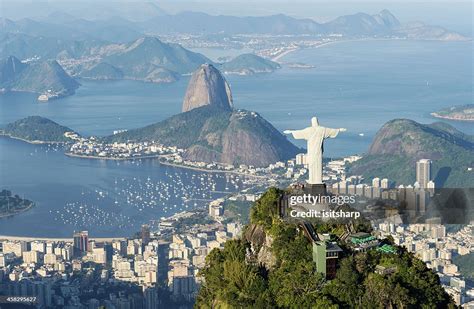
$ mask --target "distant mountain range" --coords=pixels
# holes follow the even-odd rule
[[[93,79],[130,79],[161,83],[172,82],[178,80],[182,74],[188,74],[194,71],[202,64],[214,64],[214,62],[201,54],[190,51],[177,44],[165,43],[155,37],[144,37],[125,44],[114,44],[106,45],[93,52],[96,56],[91,63],[83,63],[78,67],[69,67],[70,71],[75,72],[78,77]],[[223,64],[215,64],[225,73],[246,75],[258,73],[267,73],[272,72],[280,67],[277,63],[252,54],[243,54]]]
[[[204,56],[184,48],[180,44],[165,43],[155,37],[143,37],[128,43],[117,44],[93,42],[87,44],[77,40],[68,45],[59,39],[30,37],[23,35],[8,34],[3,37],[11,44],[4,51],[13,52],[17,51],[24,57],[36,55],[25,60],[30,64],[23,63],[14,56],[9,56],[1,63],[0,72],[3,77],[0,86],[5,91],[24,91],[41,93],[49,90],[62,96],[72,94],[79,84],[70,77],[100,80],[112,80],[127,79],[158,83],[169,83],[179,80],[183,74],[189,74],[205,63],[213,64],[211,60]],[[280,66],[273,62],[252,54],[243,54],[223,64],[217,64],[222,69],[229,73],[245,75],[266,72],[272,72]],[[34,51],[40,51],[43,44],[47,45],[44,56],[57,58],[67,72],[54,60],[42,61],[43,56],[37,56]],[[7,67],[15,64],[16,71]],[[48,44],[57,45],[55,49]],[[31,49],[29,55],[24,52]]]
[[[342,16],[324,24],[326,31],[330,33],[337,33],[351,36],[372,35],[384,35],[391,34],[394,30],[399,28],[401,24],[393,14],[387,10],[384,10],[379,13],[374,15],[370,15],[365,13],[359,13],[351,15]]]
[[[39,93],[47,93],[53,97],[59,97],[72,94],[79,85],[74,79],[69,76],[55,60],[40,61],[31,64],[27,63],[23,63],[15,57],[11,56],[0,61],[0,89],[2,92],[17,91]]]
[[[163,42],[158,38],[145,35],[149,33],[165,35],[200,35],[219,36],[223,41],[234,35],[306,35],[318,38],[336,35],[345,38],[392,37],[419,39],[454,40],[467,39],[458,34],[439,27],[428,26],[421,23],[402,25],[395,16],[386,9],[375,15],[360,13],[340,17],[325,23],[318,23],[309,19],[297,19],[282,14],[269,16],[253,17],[215,16],[202,13],[190,12],[169,15],[161,11],[154,5],[150,5],[149,18],[128,19],[110,16],[101,20],[91,20],[79,19],[63,12],[53,12],[48,18],[11,20],[0,17],[0,58],[6,58],[12,55],[38,68],[38,60],[49,59],[56,59],[70,76],[91,79],[128,79],[159,83],[167,83],[176,81],[184,74],[189,74],[205,63],[215,64],[223,73],[245,75],[272,72],[280,67],[277,63],[251,54],[244,54],[222,64],[215,63],[203,55],[188,50],[177,44]],[[25,91],[41,92],[63,83],[56,91],[69,95],[77,85],[65,76],[57,63],[50,61],[47,83],[38,79],[22,81],[22,76],[10,77],[9,84],[0,85],[3,89],[14,88]],[[52,78],[51,71],[56,71],[54,75],[63,78]],[[141,10],[131,8],[131,12]]]
[[[184,12],[173,15],[155,12],[148,14],[149,18],[133,18],[132,9],[127,16],[121,17],[106,15],[98,20],[89,20],[77,18],[61,12],[55,12],[47,18],[33,20],[26,18],[14,21],[4,18],[0,19],[0,34],[11,33],[18,33],[47,38],[57,38],[65,40],[101,40],[111,42],[125,42],[137,39],[149,33],[158,34],[222,34],[226,35],[245,34],[304,35],[324,36],[336,34],[348,37],[386,36],[395,36],[418,39],[458,40],[465,39],[461,34],[440,27],[426,25],[420,22],[404,25],[389,11],[385,10],[373,15],[362,13],[342,16],[325,23],[319,23],[310,19],[299,19],[282,14],[267,16],[246,17],[226,16],[222,15],[216,16],[198,12]]]
[[[213,62],[201,54],[192,52],[177,44],[167,44],[154,37],[143,37],[130,43],[106,45],[95,53],[97,60],[94,60],[90,63],[84,63],[79,67],[69,69],[77,72],[77,76],[86,78],[97,79],[132,79],[158,83],[175,81],[179,79],[180,75],[192,72],[198,68],[202,63],[209,63]]]
[[[55,22],[65,22],[74,23],[77,19],[98,20],[107,20],[113,18],[121,18],[133,21],[143,21],[158,16],[166,14],[167,13],[154,2],[150,1],[115,1],[111,2],[107,1],[83,0],[79,1],[36,1],[28,2],[28,10],[25,10],[25,3],[22,1],[10,1],[2,3],[2,16],[10,16],[14,19],[19,19],[34,16],[34,18],[42,21]]]
[[[95,40],[74,40],[70,38],[65,39],[43,36],[37,36],[23,33],[11,32],[2,33],[0,30],[0,58],[4,58],[9,56],[14,55],[20,59],[35,58],[47,59],[78,58],[88,56],[105,44],[107,42]]]
[[[139,26],[147,31],[155,33],[178,33],[215,34],[219,33],[230,34],[261,34],[284,35],[311,35],[322,36],[338,34],[348,37],[387,36],[396,36],[423,39],[448,39],[453,40],[464,39],[463,35],[438,27],[434,27],[419,23],[416,29],[412,27],[405,27],[389,10],[383,10],[379,13],[374,15],[363,13],[342,16],[325,23],[318,23],[310,19],[298,19],[282,14],[267,16],[252,17],[216,16],[195,12],[185,12],[174,15],[165,15],[156,17],[144,22]]]
[[[417,160],[425,158],[433,161],[432,175],[437,186],[465,188],[474,186],[473,172],[467,169],[474,167],[474,136],[464,134],[448,124],[438,122],[426,125],[405,119],[396,119],[386,123],[377,133],[370,147],[367,155],[360,160],[355,162],[349,169],[352,174],[362,175],[369,180],[375,177],[386,177],[400,184],[413,184],[415,180],[415,164]]]

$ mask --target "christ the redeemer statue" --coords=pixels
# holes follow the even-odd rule
[[[317,117],[311,118],[312,126],[299,130],[285,130],[284,134],[292,134],[295,139],[303,139],[307,140],[307,155],[306,159],[308,164],[309,174],[308,184],[323,184],[322,177],[322,167],[323,143],[326,138],[335,138],[339,132],[345,132],[346,128],[333,129],[320,126]]]

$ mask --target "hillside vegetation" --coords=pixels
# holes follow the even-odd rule
[[[362,159],[354,163],[350,168],[350,173],[362,175],[369,180],[375,177],[386,177],[400,184],[413,184],[415,180],[415,163],[420,159],[431,159],[433,163],[432,168],[432,176],[437,186],[466,188],[474,186],[474,173],[468,171],[468,167],[474,167],[474,137],[463,133],[448,124],[438,122],[430,124],[422,124],[406,119],[396,119],[388,122],[378,131],[370,147],[367,155]]]
[[[456,308],[440,284],[438,276],[423,263],[400,247],[397,254],[384,254],[374,250],[352,254],[347,251],[340,261],[335,280],[327,280],[317,270],[311,255],[311,244],[296,225],[282,221],[276,214],[276,205],[282,191],[272,188],[267,191],[254,205],[251,211],[251,219],[242,238],[227,241],[222,249],[213,249],[206,259],[206,265],[200,274],[206,279],[197,298],[196,308],[408,308]],[[380,275],[374,272],[376,265],[396,266],[396,271],[390,275]],[[335,223],[334,226],[325,226],[324,230],[340,228]]]
[[[258,166],[264,166],[278,161],[292,158],[299,152],[298,148],[292,144],[277,130],[257,113],[242,110],[230,111],[211,106],[204,106],[171,117],[161,122],[137,129],[104,138],[108,142],[141,141],[155,141],[165,145],[186,149],[184,158],[192,161],[215,162],[234,164],[246,164]]]
[[[73,132],[73,130],[67,127],[59,125],[59,124],[49,119],[38,116],[29,116],[29,117],[16,121],[7,125],[2,129],[0,130],[0,134],[6,135],[14,138],[18,138],[30,142],[34,142],[55,143],[72,141],[68,137],[64,136],[64,133],[69,132]]]
[[[74,93],[75,89],[79,87],[79,83],[69,76],[55,60],[41,61],[29,64],[23,63],[14,56],[0,60],[0,91],[18,91],[38,93],[42,93],[47,92],[61,96],[69,95]]]
[[[269,73],[274,71],[280,67],[280,65],[274,61],[268,60],[253,54],[243,54],[236,57],[230,61],[222,64],[219,68],[222,72],[229,74],[234,74],[247,75],[259,73]]]

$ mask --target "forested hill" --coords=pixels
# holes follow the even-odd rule
[[[0,129],[0,134],[34,143],[59,143],[72,141],[71,139],[65,136],[65,132],[75,132],[71,129],[61,125],[49,119],[38,116],[29,116],[29,117],[13,122]]]
[[[300,150],[290,142],[275,128],[258,114],[254,112],[239,110],[230,111],[209,105],[197,108],[171,117],[165,120],[142,128],[132,130],[105,138],[105,142],[146,141],[155,141],[165,145],[186,149],[184,156],[186,160],[205,162],[219,162],[231,164],[245,164],[257,166],[266,166],[272,163],[293,158]]]
[[[365,180],[377,177],[388,178],[404,185],[415,183],[415,165],[417,160],[424,159],[431,159],[433,163],[432,170],[432,175],[437,187],[457,187],[464,188],[474,186],[474,173],[468,169],[474,166],[474,137],[463,133],[448,124],[440,122],[429,124],[423,124],[407,119],[396,119],[388,122],[378,131],[372,143],[366,156],[353,164],[350,168],[350,173],[364,176]]]
[[[339,262],[336,278],[328,281],[318,270],[312,259],[312,245],[296,225],[282,221],[276,214],[276,206],[282,192],[277,189],[271,188],[252,206],[250,223],[245,229],[243,238],[226,241],[223,249],[213,249],[206,259],[206,265],[201,272],[205,279],[197,298],[196,308],[455,308],[454,304],[442,287],[436,273],[426,267],[423,262],[401,248],[394,254],[383,253],[374,249],[358,253],[349,251],[341,242],[344,253]],[[336,235],[341,228],[339,224],[322,223],[313,225],[317,233],[328,233]],[[395,269],[393,273],[385,275],[374,272],[378,265]],[[363,223],[359,228],[364,229]]]

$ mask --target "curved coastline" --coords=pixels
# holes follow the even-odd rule
[[[295,52],[306,49],[316,49],[340,43],[360,42],[381,41],[411,41],[434,42],[467,42],[472,41],[472,39],[464,40],[456,40],[448,41],[432,39],[419,39],[397,38],[361,38],[359,39],[335,40],[336,41],[325,42],[318,45],[307,47],[293,47],[271,58],[271,60],[276,62],[281,63],[284,57]]]
[[[147,159],[159,158],[163,155],[153,155],[134,157],[125,157],[127,158],[113,157],[98,156],[88,155],[84,155],[76,154],[68,152],[63,153],[67,156],[85,159],[107,160],[124,161],[128,160]]]
[[[438,114],[439,113],[434,112],[432,113],[430,113],[430,115],[436,118],[449,120],[456,121],[473,122],[474,122],[474,118],[470,119],[467,119],[450,116],[446,115],[446,116]]]
[[[49,144],[54,145],[59,145],[67,143],[68,142],[49,141],[33,140],[29,140],[22,138],[14,136],[0,132],[0,137],[3,137],[17,140],[28,143],[28,144],[39,145],[45,145]]]
[[[134,157],[121,158],[119,157],[108,157],[88,155],[84,155],[76,154],[68,152],[64,152],[65,156],[84,159],[103,160],[123,161],[145,159],[159,159],[167,156],[162,154],[158,155],[153,155]],[[233,174],[248,177],[261,178],[265,178],[264,176],[252,175],[240,172],[223,170],[215,169],[209,169],[190,166],[172,163],[160,160],[160,164],[180,168],[198,171],[204,172],[215,173],[220,173]],[[38,140],[32,141],[16,137],[5,134],[0,134],[0,137],[5,137],[35,145],[54,144],[65,144],[65,142],[54,142],[40,141]]]
[[[183,165],[172,163],[161,161],[160,160],[160,164],[161,164],[174,167],[187,169],[205,172],[214,173],[221,173],[234,174],[247,177],[261,178],[262,179],[267,178],[264,176],[246,174],[241,172],[232,171],[220,170],[212,169],[208,169],[196,167]]]
[[[233,174],[248,177],[261,178],[265,178],[265,176],[253,175],[248,174],[240,172],[223,170],[215,169],[209,169],[191,166],[172,163],[160,160],[159,163],[163,165],[179,168],[198,171],[203,172],[214,173],[218,173]],[[86,155],[81,155],[70,153],[65,153],[65,155],[71,157],[75,157],[85,159],[108,160],[122,161],[144,159],[159,159],[167,155],[155,155],[136,157],[123,158],[107,157],[92,156]]]
[[[0,219],[11,217],[16,215],[19,214],[26,212],[35,206],[35,203],[31,202],[26,208],[16,211],[10,213],[0,214]]]

